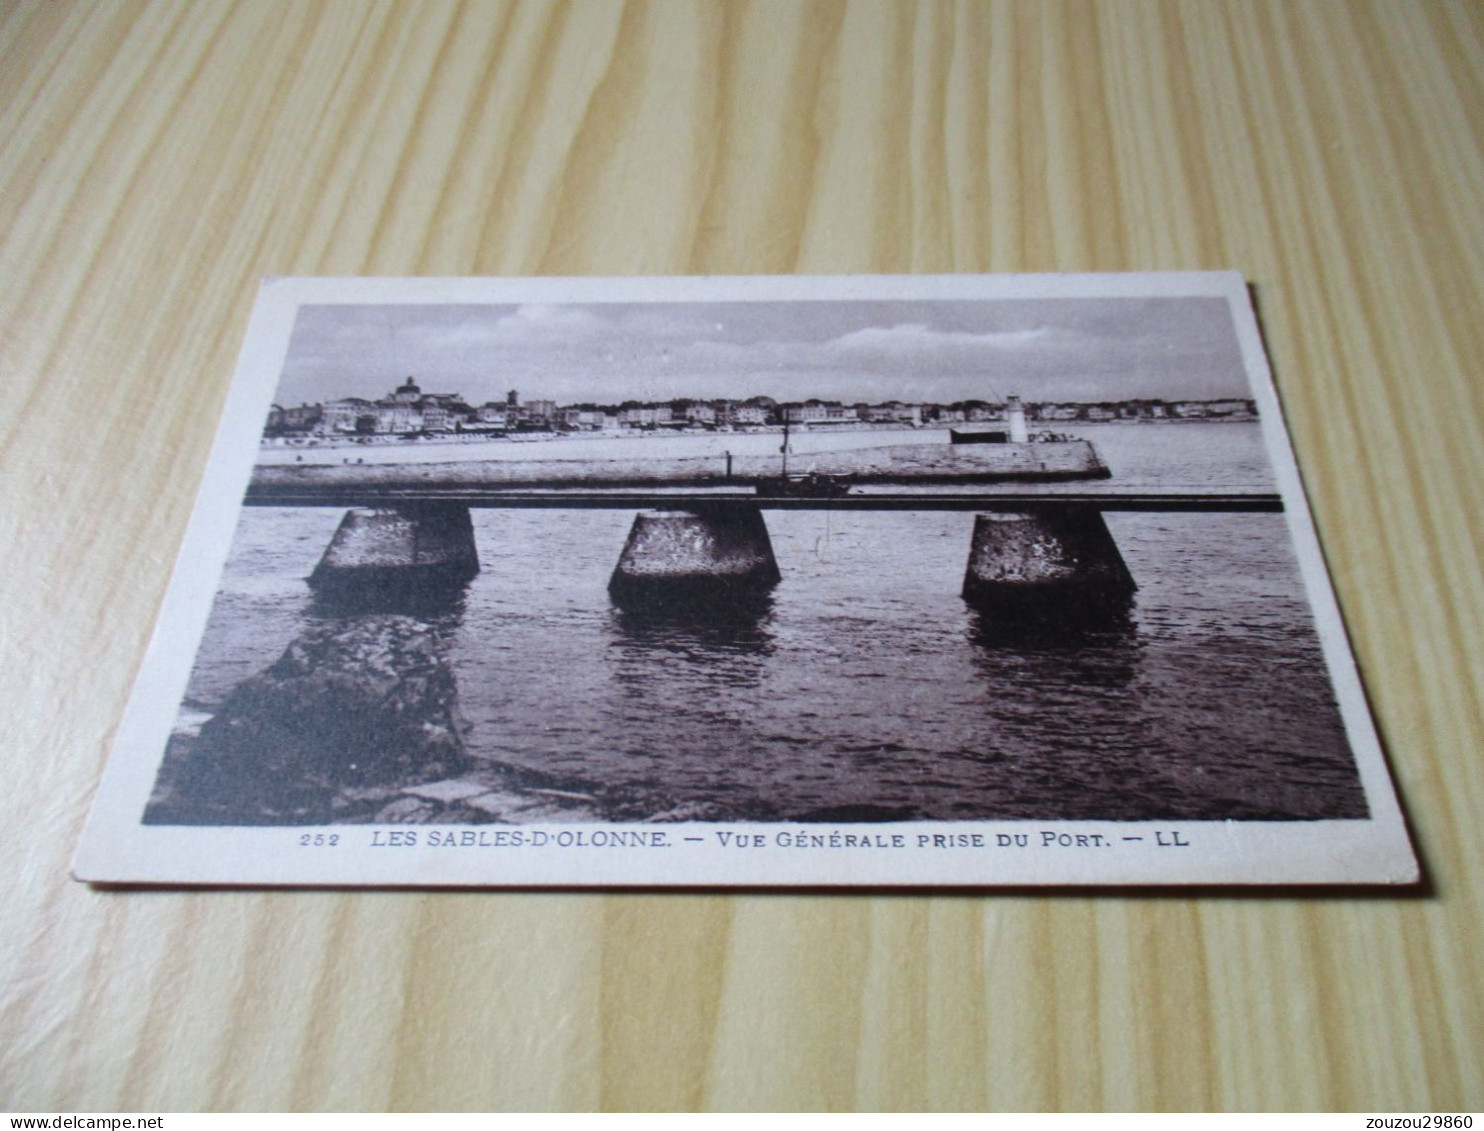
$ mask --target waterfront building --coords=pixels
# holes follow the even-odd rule
[[[1168,403],[1169,415],[1174,418],[1189,419],[1212,418],[1235,419],[1244,419],[1256,416],[1256,404],[1253,400],[1230,399],[1226,400],[1175,402]]]
[[[619,422],[621,426],[634,428],[654,427],[671,424],[673,417],[672,409],[667,405],[661,406],[637,406],[620,409]]]
[[[737,426],[758,426],[767,423],[768,410],[761,405],[746,403],[723,402],[725,406],[718,415],[721,422]]]
[[[616,427],[616,420],[608,414],[600,410],[565,407],[556,410],[555,421],[558,426],[571,430],[596,431]]]
[[[269,412],[265,431],[269,433],[302,433],[314,430],[322,418],[322,405],[304,403],[297,407],[284,408],[278,405],[273,405]]]
[[[1256,415],[1256,406],[1254,401],[1231,399],[1206,402],[1208,417],[1235,417]]]
[[[921,424],[923,419],[923,406],[919,404],[909,404],[898,401],[889,401],[878,405],[856,404],[851,410],[857,419],[876,424],[906,423],[915,427]]]
[[[539,399],[528,401],[521,409],[521,418],[530,422],[539,425],[549,425],[555,422],[557,409],[557,404],[552,400]]]
[[[838,423],[854,417],[840,402],[811,399],[802,403],[787,403],[781,406],[783,419],[790,424]]]
[[[459,414],[451,412],[446,402],[426,399],[423,404],[423,429],[430,432],[454,430],[457,424],[462,422],[462,418]]]
[[[445,394],[424,394],[419,403],[423,416],[423,427],[425,431],[454,431],[475,417],[475,410],[466,403],[460,393],[447,393]]]
[[[376,402],[374,409],[375,431],[380,434],[399,434],[422,431],[424,426],[423,413],[415,402],[391,398]]]
[[[358,422],[362,417],[371,416],[374,420],[375,408],[373,402],[358,397],[349,397],[327,402],[321,406],[321,417],[316,429],[321,434],[353,433],[357,431]]]

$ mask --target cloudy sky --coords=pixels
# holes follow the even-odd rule
[[[376,400],[411,375],[425,391],[459,393],[471,404],[503,399],[507,389],[518,389],[522,400],[549,399],[564,403],[769,395],[779,400],[833,399],[847,402],[993,400],[1015,393],[1029,400],[1197,399],[1249,395],[1226,301],[1215,298],[1029,299],[1025,300],[742,302],[492,306],[302,306],[293,333],[276,401],[287,406],[353,395]]]

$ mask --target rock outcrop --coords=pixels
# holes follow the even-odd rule
[[[293,642],[275,664],[236,687],[196,737],[171,753],[160,789],[145,818],[148,823],[297,824],[346,819],[349,802],[361,793],[450,778],[469,768],[463,740],[467,725],[459,711],[454,675],[442,652],[442,640],[434,627],[403,615],[377,615],[339,621],[309,632]]]

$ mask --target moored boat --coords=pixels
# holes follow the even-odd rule
[[[1009,443],[1009,432],[1002,430],[993,431],[967,430],[956,429],[950,428],[950,442],[955,445],[967,444]]]
[[[850,485],[832,476],[812,472],[804,475],[794,476],[784,475],[760,478],[756,484],[756,492],[759,496],[772,497],[816,498],[834,498],[846,495],[850,489]]]

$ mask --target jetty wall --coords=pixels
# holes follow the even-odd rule
[[[639,457],[573,460],[493,460],[419,464],[283,465],[256,467],[252,481],[255,491],[312,487],[373,487],[389,489],[415,489],[429,485],[478,487],[591,489],[749,486],[781,472],[778,455],[733,455],[729,458],[723,455],[670,458]],[[790,472],[828,475],[849,483],[894,485],[1072,481],[1109,478],[1109,471],[1089,441],[980,445],[927,444],[886,446],[795,455],[790,461]]]

